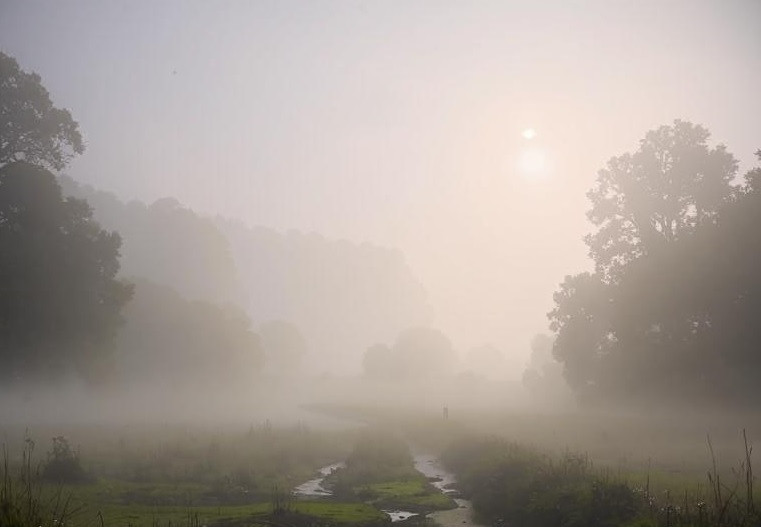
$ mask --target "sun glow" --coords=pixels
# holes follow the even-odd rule
[[[542,177],[547,174],[549,166],[547,155],[543,149],[539,148],[531,148],[522,152],[519,159],[518,164],[519,169],[522,175],[529,179],[534,179]]]

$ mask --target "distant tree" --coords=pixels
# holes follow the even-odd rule
[[[411,380],[437,376],[452,373],[456,358],[456,354],[449,339],[439,330],[426,327],[414,327],[403,330],[398,336],[392,347],[388,347],[384,344],[376,344],[367,349],[363,358],[363,369],[366,376],[372,378],[386,380]]]
[[[120,238],[118,234],[102,230],[92,218],[91,210],[85,201],[63,197],[53,174],[43,168],[19,160],[0,168],[0,355],[3,366],[2,375],[49,372],[54,373],[66,368],[75,369],[86,375],[97,375],[105,365],[106,352],[121,322],[120,312],[132,295],[131,285],[118,280]]]
[[[52,103],[48,92],[42,84],[40,75],[23,71],[14,58],[0,52],[0,166],[16,161],[25,161],[54,170],[62,170],[74,154],[81,154],[85,147],[77,125],[68,110],[55,107]]]
[[[252,382],[263,366],[264,355],[259,337],[252,331],[250,320],[242,310],[231,305],[224,306],[205,301],[190,301],[171,288],[138,278],[135,282],[135,297],[124,310],[126,322],[117,339],[118,364],[124,381],[142,380],[169,386],[194,386],[201,382],[205,384],[243,384]]]
[[[716,217],[720,207],[731,199],[735,190],[731,184],[738,167],[736,159],[721,144],[713,148],[708,147],[709,132],[701,126],[676,119],[672,126],[663,126],[647,133],[636,152],[624,154],[609,160],[606,168],[599,171],[596,186],[587,194],[593,205],[587,216],[598,230],[585,238],[598,273],[607,281],[619,278],[626,264],[661,247],[687,233],[694,232],[697,226]]]
[[[449,339],[440,331],[434,328],[422,327],[414,327],[401,331],[394,344],[393,351],[399,366],[400,375],[414,377],[425,377],[451,373],[454,367],[456,354]]]
[[[294,373],[298,371],[307,352],[307,343],[300,331],[294,324],[283,320],[274,320],[260,326],[259,332],[267,360],[267,364],[277,373]]]
[[[113,195],[79,183],[62,174],[58,179],[65,194],[84,199],[93,207],[93,215],[104,228],[117,231],[123,236],[122,257],[122,272],[127,276],[136,276],[171,287],[188,299],[225,303],[229,302],[241,304],[246,295],[242,293],[238,270],[231,256],[229,243],[210,218],[205,218],[172,198],[161,198],[149,206],[135,200],[126,204]]]

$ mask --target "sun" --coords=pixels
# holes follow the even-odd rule
[[[527,140],[531,140],[535,138],[537,134],[536,130],[533,128],[526,128],[522,133],[523,138]]]

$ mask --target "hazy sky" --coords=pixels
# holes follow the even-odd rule
[[[562,2],[458,1],[203,1],[0,1],[0,48],[42,76],[56,103],[69,108],[85,133],[88,149],[68,170],[73,177],[122,196],[149,201],[169,195],[200,211],[223,214],[281,230],[294,229],[399,247],[429,292],[437,323],[462,350],[488,341],[511,353],[516,366],[524,363],[531,335],[544,329],[553,293],[563,276],[590,267],[581,237],[588,231],[586,193],[607,158],[634,149],[646,131],[679,117],[706,125],[748,168],[761,141],[761,1],[640,1]],[[543,150],[548,169],[532,176],[519,166],[528,148]],[[528,141],[521,132],[533,127],[538,136]]]

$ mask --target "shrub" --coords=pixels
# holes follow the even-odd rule
[[[82,467],[78,454],[71,447],[67,439],[62,436],[57,436],[53,438],[53,448],[48,454],[48,460],[43,469],[42,477],[46,480],[58,483],[83,483],[89,480],[88,476]]]

